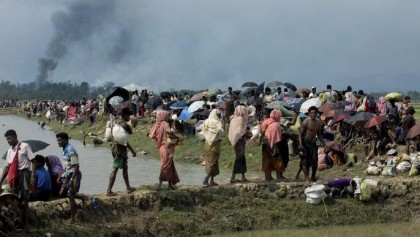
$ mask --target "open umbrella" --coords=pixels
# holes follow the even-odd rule
[[[296,86],[291,83],[287,82],[283,84],[284,86],[293,91],[296,91],[297,90]]]
[[[371,113],[367,112],[359,112],[354,115],[343,120],[348,123],[362,122],[365,122],[371,119],[371,118],[375,116]]]
[[[169,106],[169,108],[174,110],[179,109],[184,109],[185,107],[189,107],[188,106],[185,102],[181,101],[177,101],[179,102],[176,102]]]
[[[343,152],[344,150],[341,144],[337,143],[334,141],[326,141],[325,143],[325,147],[326,147],[339,152]]]
[[[371,119],[366,122],[364,128],[368,128],[379,125],[388,120],[388,116],[386,115],[377,115],[379,116],[375,116],[371,118]]]
[[[202,100],[203,96],[206,96],[206,94],[202,92],[200,93],[198,93],[192,96],[192,97],[188,100],[192,102]]]
[[[115,87],[106,93],[105,106],[108,111],[112,111],[114,109],[118,111],[122,110],[124,108],[131,106],[131,94],[127,89],[120,87]]]
[[[307,88],[298,88],[296,91],[296,92],[301,93],[307,93],[309,95],[311,92],[311,90]]]
[[[299,98],[292,98],[284,102],[286,103],[285,107],[290,109],[296,112],[298,112],[299,111],[301,106],[305,101],[303,99]]]
[[[191,118],[194,114],[195,113],[189,113],[188,110],[189,107],[185,107],[181,112],[179,118],[181,120],[187,120]]]
[[[331,108],[333,104],[331,103],[327,103],[322,105],[318,108],[318,112],[319,111],[323,113],[325,113],[332,110],[332,108]]]
[[[351,103],[347,101],[338,101],[334,103],[333,103],[331,107],[333,109],[341,109],[348,105],[352,104]]]
[[[174,95],[173,94],[173,93],[165,91],[160,93],[160,97],[165,98],[169,98]]]
[[[317,107],[317,108],[321,106],[322,105],[322,101],[317,98],[312,98],[310,99],[309,99],[302,103],[302,104],[299,110],[302,113],[307,113],[309,108],[313,106]]]
[[[335,116],[334,116],[333,120],[333,124],[337,123],[351,116],[350,114],[346,113],[343,113],[339,114]]]
[[[279,81],[273,81],[268,83],[267,83],[266,87],[278,87],[283,85],[283,83]]]
[[[157,107],[163,104],[163,102],[162,98],[158,96],[155,96],[151,98],[150,97],[147,103],[151,108],[156,109],[157,109]]]
[[[205,102],[203,101],[196,101],[192,103],[188,108],[188,113],[192,113],[196,111],[201,108],[203,107],[201,106],[203,106]]]
[[[42,150],[46,148],[49,144],[42,141],[36,140],[25,140],[21,142],[27,143],[31,148],[33,153],[34,152],[37,152]],[[3,156],[2,159],[5,160],[7,155],[7,151]]]
[[[262,94],[264,91],[264,86],[265,82],[263,82],[259,85],[258,86],[255,90],[255,93],[258,94]]]
[[[407,139],[412,139],[419,135],[420,135],[420,124],[418,124],[414,125],[413,127],[411,127],[406,136]]]
[[[256,87],[259,85],[254,82],[246,82],[240,87]]]

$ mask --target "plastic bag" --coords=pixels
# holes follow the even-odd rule
[[[128,140],[128,134],[123,127],[119,124],[115,124],[112,129],[112,135],[116,143],[125,146],[127,146]]]
[[[396,168],[398,172],[405,173],[403,172],[407,172],[411,169],[411,165],[412,166],[410,162],[406,161],[403,161],[399,163]]]
[[[414,176],[418,174],[418,169],[416,164],[413,164],[410,169],[409,174],[409,176]]]
[[[388,165],[384,167],[381,173],[382,175],[387,176],[396,176],[396,170],[394,165]]]

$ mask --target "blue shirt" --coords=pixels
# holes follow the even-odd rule
[[[63,164],[66,169],[66,173],[75,171],[74,170],[74,168],[78,163],[79,165],[79,160],[77,151],[75,149],[71,144],[67,144],[63,149]]]
[[[37,167],[35,171],[36,187],[36,189],[42,189],[40,190],[50,191],[52,190],[52,186],[51,179],[49,172],[43,167]]]

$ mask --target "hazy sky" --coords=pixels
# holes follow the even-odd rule
[[[86,81],[93,85],[100,85],[109,80],[120,86],[134,84],[142,88],[150,88],[154,90],[220,88],[224,90],[229,86],[239,88],[244,81],[267,82],[276,80],[293,83],[298,87],[310,87],[314,84],[323,90],[327,84],[332,84],[334,88],[343,89],[348,85],[367,91],[420,90],[420,1],[416,0],[270,0],[251,1],[247,0],[97,0],[0,0],[0,80],[8,80],[14,83],[35,81],[41,75],[49,75],[47,80],[81,82]],[[51,59],[57,64],[54,70],[45,70],[43,74],[38,70],[40,58]]]

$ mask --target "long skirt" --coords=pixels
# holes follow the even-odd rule
[[[234,174],[241,173],[245,173],[247,172],[247,168],[245,156],[245,148],[246,142],[244,138],[242,138],[238,140],[239,141],[235,144],[234,148],[236,156],[235,161],[233,167],[233,172]]]
[[[221,146],[221,140],[217,140],[219,141],[213,141],[211,145],[209,145],[206,141],[205,143],[206,157],[205,155],[206,167],[206,174],[209,176],[217,176],[219,173],[219,168],[218,161],[220,156]]]
[[[280,172],[284,172],[285,168],[285,166],[282,159],[281,153],[276,155],[273,148],[271,148],[269,143],[264,138],[264,141],[262,145],[262,170],[265,172],[269,172],[273,171]],[[280,143],[279,145],[280,141],[274,145],[280,148]]]
[[[174,185],[180,182],[177,172],[175,168],[174,162],[172,158],[170,158],[171,156],[174,152],[174,147],[167,149],[165,144],[164,144],[160,146],[159,150],[161,161],[161,170],[159,178],[160,181],[167,181],[172,185]]]

